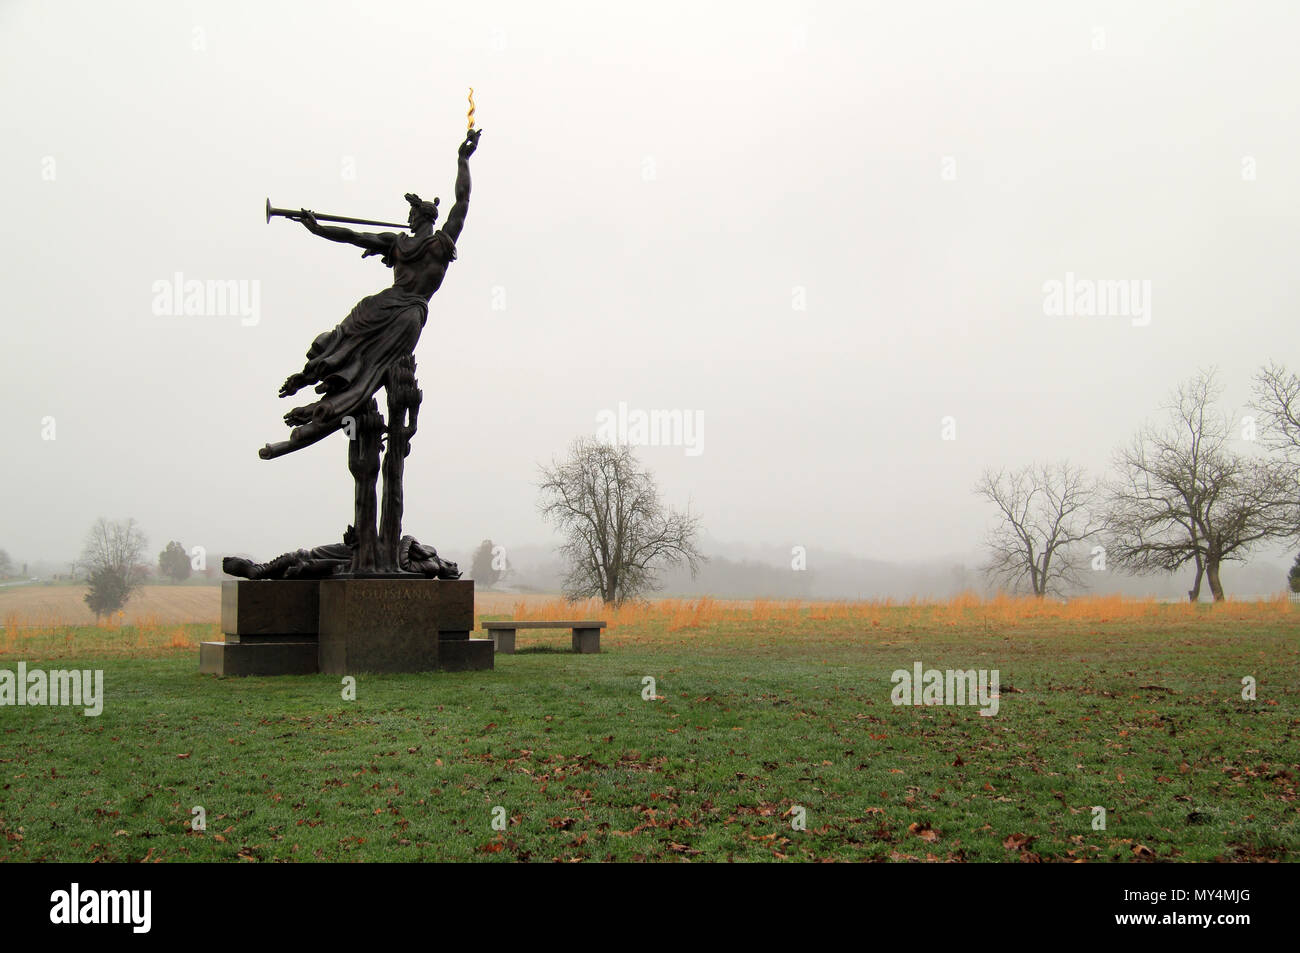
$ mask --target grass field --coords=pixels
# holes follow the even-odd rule
[[[1300,609],[1277,603],[1170,606],[1103,599],[1057,604],[966,599],[938,605],[663,602],[613,613],[601,655],[569,655],[566,634],[520,633],[520,654],[497,657],[495,672],[357,677],[356,701],[344,700],[336,676],[222,679],[197,674],[197,641],[218,637],[215,626],[158,623],[105,627],[6,624],[0,667],[103,668],[106,700],[100,717],[58,707],[0,708],[0,857],[9,860],[747,860],[1142,861],[1146,860],[1300,860]],[[928,668],[997,669],[1001,676],[1000,710],[990,718],[973,707],[892,705],[890,673],[920,661]],[[590,611],[529,601],[512,612],[540,617]],[[195,806],[206,811],[206,832],[189,829]],[[1257,699],[1241,698],[1245,675],[1257,680]],[[1094,807],[1106,808],[1106,829],[1093,829]],[[654,677],[656,698],[643,699],[644,677]]]

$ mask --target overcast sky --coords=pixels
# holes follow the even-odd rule
[[[158,551],[168,539],[261,557],[337,539],[353,514],[343,437],[267,462],[256,448],[287,436],[276,391],[315,337],[392,280],[387,267],[280,218],[265,225],[262,204],[404,221],[407,190],[450,204],[470,85],[482,133],[468,221],[416,352],[424,402],[407,472],[406,530],[447,551],[490,537],[509,546],[550,541],[536,508],[536,466],[596,429],[601,411],[677,409],[704,423],[698,445],[641,449],[671,503],[691,502],[713,539],[908,559],[975,551],[991,513],[970,491],[984,467],[1068,458],[1099,471],[1181,378],[1216,363],[1232,410],[1246,404],[1251,373],[1269,358],[1300,366],[1296,319],[1300,146],[1295,48],[1300,8],[1290,3],[520,3],[8,2],[0,3],[0,104],[5,319],[0,384],[8,421],[0,478],[0,545],[18,559],[70,559],[95,517],[136,517]],[[1046,314],[1044,284],[1069,276],[1149,287],[1141,312],[1107,317]],[[258,294],[256,315],[158,315],[156,283],[234,279]]]

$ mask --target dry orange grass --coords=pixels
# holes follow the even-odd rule
[[[836,621],[877,626],[885,623],[940,626],[995,625],[1002,628],[1053,622],[1075,623],[1176,622],[1202,619],[1210,612],[1215,620],[1262,623],[1294,620],[1297,615],[1283,594],[1269,600],[1238,601],[1230,599],[1215,605],[1163,602],[1119,596],[1087,596],[1064,601],[1002,595],[987,599],[970,592],[945,600],[864,600],[860,601],[718,600],[707,596],[694,599],[661,599],[625,604],[619,607],[605,606],[598,599],[570,602],[560,599],[533,599],[510,606],[479,607],[479,616],[504,615],[521,620],[603,619],[611,630],[630,625],[659,624],[669,632],[704,628],[725,622],[796,623],[806,619]]]
[[[607,622],[613,644],[684,644],[707,632],[710,639],[720,641],[761,639],[775,643],[810,639],[858,639],[871,630],[988,630],[1041,632],[1064,631],[1082,625],[1175,625],[1203,622],[1253,624],[1300,623],[1300,607],[1292,606],[1283,595],[1264,601],[1227,601],[1215,605],[1161,602],[1117,596],[1089,596],[1066,601],[1000,595],[986,599],[969,592],[947,600],[864,600],[860,601],[738,600],[666,598],[605,607],[598,599],[573,602],[551,596],[483,592],[476,596],[476,619],[563,620],[599,619]],[[16,610],[12,599],[0,600],[0,655],[65,656],[79,652],[148,657],[196,649],[200,641],[219,638],[219,589],[149,587],[169,593],[197,594],[213,601],[189,619],[177,619],[182,603],[169,603],[167,614],[125,611],[95,625],[93,617],[26,614]],[[83,590],[75,587],[58,587],[78,598]],[[827,623],[813,628],[804,627],[810,622]]]
[[[886,639],[914,636],[926,631],[948,631],[956,634],[995,631],[1037,637],[1068,633],[1084,627],[1098,635],[1102,626],[1141,628],[1219,624],[1300,624],[1300,612],[1282,597],[1266,601],[1227,601],[1218,605],[1162,602],[1116,596],[1086,597],[1065,601],[1001,595],[989,599],[968,592],[948,600],[779,601],[775,600],[661,599],[608,607],[595,600],[532,599],[486,612],[480,605],[479,618],[502,617],[524,620],[561,620],[604,619],[608,624],[606,642],[612,647],[642,646],[659,649],[700,644],[702,638],[711,646],[742,644],[751,649],[767,647],[783,650],[816,642],[861,641],[869,632]],[[521,631],[521,643],[554,644],[554,633],[534,636]]]
[[[125,612],[102,620],[97,626],[86,626],[59,620],[27,618],[8,611],[3,618],[3,636],[0,640],[0,655],[15,655],[23,657],[58,658],[81,654],[139,657],[155,657],[169,650],[195,650],[201,641],[222,638],[215,623],[188,624],[164,622],[153,616],[138,617],[127,623]]]

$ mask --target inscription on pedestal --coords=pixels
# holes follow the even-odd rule
[[[473,582],[468,580],[404,579],[361,579],[328,579],[320,581],[319,648],[319,671],[335,674],[432,671],[439,667],[439,632],[467,632],[473,628]]]

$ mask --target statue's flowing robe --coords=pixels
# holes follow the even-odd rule
[[[383,383],[387,371],[398,359],[412,354],[428,316],[428,297],[409,289],[415,284],[421,258],[429,254],[451,262],[455,257],[454,242],[440,230],[419,238],[399,234],[381,260],[394,270],[394,286],[362,299],[337,327],[318,336],[309,348],[304,373],[320,382],[315,389],[323,397],[306,407],[311,412],[311,429],[340,426],[344,416],[360,414]]]

